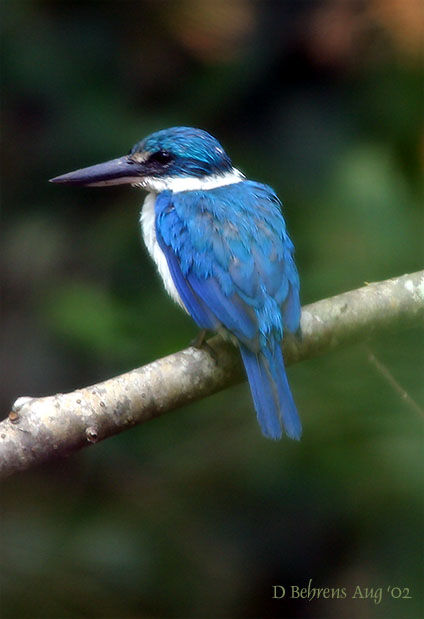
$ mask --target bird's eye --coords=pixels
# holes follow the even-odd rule
[[[149,157],[150,161],[153,161],[163,165],[168,163],[172,160],[172,156],[171,153],[165,150],[161,150],[154,153]]]

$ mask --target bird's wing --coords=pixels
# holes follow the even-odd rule
[[[187,309],[199,326],[210,329],[217,329],[222,325],[252,350],[259,350],[270,337],[281,339],[284,326],[293,332],[297,329],[300,315],[298,275],[293,260],[293,246],[286,232],[279,201],[271,189],[263,185],[247,181],[210,190],[178,193],[164,192],[156,199],[156,232],[158,242],[165,255],[175,285]]]

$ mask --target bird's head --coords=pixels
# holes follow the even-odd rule
[[[74,185],[99,186],[122,184],[132,184],[152,191],[159,192],[168,189],[174,190],[197,189],[212,183],[223,184],[220,180],[231,177],[242,179],[242,175],[232,167],[231,161],[218,141],[204,130],[186,127],[175,127],[156,132],[138,142],[133,146],[128,155],[53,178],[50,182]]]

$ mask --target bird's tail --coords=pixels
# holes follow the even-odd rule
[[[266,437],[276,440],[281,438],[283,425],[286,434],[291,438],[299,440],[302,432],[301,424],[288,382],[280,346],[276,344],[273,350],[266,349],[258,353],[253,352],[240,343],[241,354],[244,363],[258,419],[262,432]]]

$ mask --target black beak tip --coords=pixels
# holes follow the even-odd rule
[[[64,174],[66,175],[62,175],[55,177],[54,177],[48,180],[49,183],[58,184],[65,184],[68,182],[69,182],[67,178],[68,175]]]

